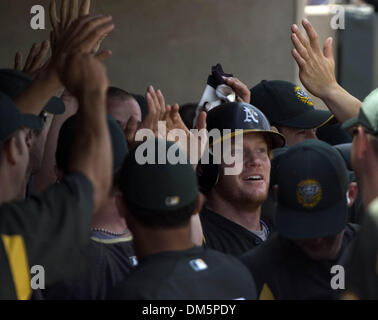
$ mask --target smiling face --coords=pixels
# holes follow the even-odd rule
[[[243,168],[241,173],[237,175],[224,175],[224,169],[233,165],[227,165],[223,163],[221,165],[219,181],[215,187],[215,191],[222,197],[229,202],[238,206],[243,204],[252,205],[261,205],[267,198],[270,179],[270,168],[271,166],[267,142],[263,134],[259,133],[249,133],[244,135],[243,140],[243,147],[239,147],[232,144],[232,151],[233,155],[238,154],[243,156],[242,165]]]

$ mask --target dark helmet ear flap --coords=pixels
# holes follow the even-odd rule
[[[199,188],[202,193],[206,195],[210,192],[211,189],[217,184],[219,177],[219,165],[217,164],[213,164],[213,160],[211,154],[209,156],[209,162],[208,164],[204,164],[200,162],[197,166],[196,171]]]

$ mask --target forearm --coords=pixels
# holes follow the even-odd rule
[[[324,96],[320,97],[334,115],[338,121],[342,123],[349,119],[357,116],[360,108],[361,108],[361,101],[353,96],[339,85],[335,84],[332,88],[330,88]]]
[[[56,74],[47,68],[46,70],[41,72],[28,88],[23,91],[15,100],[16,105],[21,113],[27,113],[32,114],[39,115],[49,100],[60,90],[62,86]]]
[[[110,140],[110,136],[107,124],[105,103],[106,97],[105,92],[95,91],[97,92],[88,92],[82,95],[79,99],[80,108],[78,113],[77,134],[77,138],[74,143],[70,163],[70,171],[78,171],[85,175],[92,182],[94,190],[94,199],[95,213],[107,198],[111,184],[112,168],[112,153]]]

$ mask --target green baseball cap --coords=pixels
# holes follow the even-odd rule
[[[15,98],[25,89],[32,83],[32,78],[23,72],[11,69],[0,69],[0,91],[6,94],[13,99]],[[44,108],[45,112],[46,111],[53,114],[62,114],[65,110],[65,106],[63,102],[60,98],[56,97],[52,97]]]
[[[278,232],[284,237],[293,239],[326,237],[334,235],[342,231],[346,224],[348,216],[347,203],[347,193],[349,185],[349,175],[343,158],[336,149],[324,142],[317,140],[308,139],[293,146],[281,156],[276,171],[275,183],[279,185],[276,218]]]
[[[25,114],[21,114],[12,100],[6,95],[0,92],[0,142],[3,142],[10,138],[17,130],[23,127],[40,130],[42,127],[42,122],[40,118],[32,115]]]
[[[350,119],[343,123],[342,128],[346,129],[346,130],[356,125],[360,125],[367,129],[371,134],[378,135],[378,89],[373,90],[364,100],[362,104],[361,108],[357,117]]]
[[[119,180],[119,188],[126,202],[144,209],[167,212],[174,211],[187,206],[195,201],[198,195],[198,188],[196,176],[194,169],[189,161],[185,164],[172,164],[167,161],[163,164],[158,164],[158,160],[164,154],[169,156],[168,151],[173,147],[178,153],[178,147],[174,146],[173,142],[155,138],[148,140],[151,142],[150,146],[154,147],[153,155],[154,161],[140,165],[139,152],[138,147],[131,151],[126,158],[118,178]]]

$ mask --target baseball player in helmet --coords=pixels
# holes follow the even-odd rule
[[[231,139],[231,153],[242,155],[241,173],[230,175],[225,174],[226,168],[237,164],[228,164],[222,159],[220,164],[213,164],[210,158],[210,164],[198,164],[197,173],[201,190],[207,195],[207,201],[200,215],[204,238],[204,244],[208,247],[230,254],[238,256],[253,248],[267,239],[270,233],[270,227],[260,219],[262,205],[267,197],[270,179],[271,149],[284,146],[285,140],[283,136],[272,130],[268,121],[263,113],[258,109],[250,104],[238,102],[224,104],[208,112],[207,117],[207,128],[210,133],[212,129],[219,129],[222,133],[226,129],[230,129],[228,134],[222,135],[220,139],[213,141],[209,140],[209,144],[214,150],[217,143],[222,143],[227,139]],[[242,135],[242,145],[235,144],[235,137]],[[226,151],[223,147],[222,152]]]

